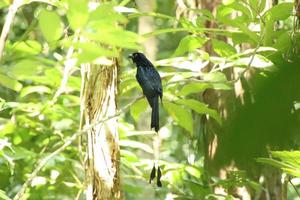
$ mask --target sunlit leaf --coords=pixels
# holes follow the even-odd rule
[[[20,91],[22,87],[22,84],[18,82],[18,81],[7,76],[3,74],[0,74],[0,84],[3,86],[16,91]]]
[[[80,91],[81,85],[81,78],[79,77],[74,76],[70,76],[68,80],[68,81],[67,85],[70,90],[73,91]]]
[[[71,27],[72,27],[73,30],[77,30],[78,28],[82,28],[86,23],[88,19],[89,15],[88,14],[88,1],[86,0],[68,0],[68,6],[67,17]]]
[[[151,154],[153,153],[153,149],[148,145],[147,144],[136,141],[130,140],[120,140],[120,142],[119,143],[121,147],[124,147],[137,148]]]
[[[19,80],[23,80],[28,78],[33,75],[37,74],[39,71],[39,65],[36,61],[27,59],[26,60],[22,60],[17,63],[10,68],[10,72],[15,78]]]
[[[0,199],[7,200],[12,200],[6,195],[5,191],[1,190],[0,191]]]
[[[44,93],[49,94],[51,93],[51,89],[45,86],[28,86],[26,87],[25,87],[21,90],[20,95],[20,97],[24,97],[28,95],[28,94],[37,93],[43,94]]]
[[[73,43],[74,47],[81,50],[78,56],[77,55],[78,60],[78,64],[80,64],[94,61],[95,60],[100,57],[105,56],[114,57],[112,56],[117,56],[117,54],[116,50],[111,49],[107,48],[104,48],[101,46],[91,42],[86,42],[84,43]]]
[[[41,52],[42,48],[41,44],[37,41],[33,40],[25,40],[27,41],[18,42],[14,43],[12,47],[13,51],[17,52],[19,54],[33,55],[38,54]]]
[[[116,6],[110,3],[102,3],[104,4],[100,4],[95,10],[90,13],[89,18],[89,22],[94,21],[102,21],[105,23],[110,23],[110,25],[118,22],[122,23],[126,23],[128,20],[121,14],[115,11],[114,6]]]
[[[121,149],[120,152],[121,156],[127,159],[128,161],[133,162],[138,162],[139,160],[137,156],[133,153],[132,152],[127,150]]]
[[[164,101],[163,104],[163,106],[172,117],[176,123],[188,131],[192,134],[193,134],[193,119],[190,110],[185,109],[182,107],[176,104]]]
[[[256,44],[259,43],[260,38],[258,34],[255,32],[249,29],[249,27],[244,24],[240,23],[236,24],[236,26],[246,35],[250,37],[248,38],[251,38]]]
[[[293,8],[294,4],[292,3],[281,3],[277,5],[276,5],[270,9],[268,11],[266,14],[271,16],[272,19],[276,21],[279,20],[284,20],[290,16],[292,15]]]
[[[232,46],[231,45],[220,40],[217,40],[213,39],[212,41],[213,49],[218,55],[224,57],[228,57],[236,53],[236,49]]]
[[[88,39],[100,42],[100,43],[119,47],[130,49],[141,49],[140,45],[138,45],[139,37],[136,33],[119,29],[112,29],[107,27],[106,29],[102,29],[95,33],[91,33],[87,32],[83,33]]]
[[[205,104],[199,101],[192,99],[180,99],[175,102],[184,105],[200,114],[207,114],[213,118],[214,118],[221,126],[222,122],[220,115],[215,110],[208,108],[209,107]]]
[[[185,169],[189,174],[197,178],[200,178],[201,175],[201,171],[197,168],[190,166],[186,166]]]
[[[175,51],[174,56],[178,56],[182,55],[187,52],[191,52],[196,49],[202,47],[208,39],[206,37],[194,36],[189,35],[181,39],[181,40],[176,50]]]
[[[52,42],[58,40],[61,36],[63,32],[63,26],[61,22],[60,17],[57,13],[52,11],[42,10],[38,16],[39,26],[45,38],[48,42]]]
[[[7,155],[14,160],[26,159],[34,157],[37,154],[29,150],[22,147],[15,147],[14,150],[14,152],[8,152]]]
[[[211,87],[211,84],[207,83],[187,83],[189,84],[185,84],[179,92],[178,95],[181,96],[185,96],[190,94],[197,93],[204,91],[206,89]]]

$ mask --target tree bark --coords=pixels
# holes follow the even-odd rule
[[[113,118],[94,127],[87,132],[87,149],[86,178],[87,188],[86,195],[87,199],[99,200],[116,199],[121,199],[120,181],[119,162],[119,151],[117,127],[117,120]],[[118,64],[115,58],[112,66],[100,66],[88,64],[89,65],[82,66],[83,84],[82,89],[82,99],[81,97],[82,106],[81,110],[85,125],[88,126],[93,123],[107,117],[116,115],[117,107],[116,99],[117,97]]]
[[[117,200],[122,199],[120,184],[120,160],[119,139],[117,129],[117,118],[111,118],[105,122],[97,125],[88,131],[86,136],[87,145],[86,150],[87,152],[85,161],[86,181],[86,199],[91,200]],[[119,67],[117,58],[113,58],[111,65],[104,66],[104,65],[87,64],[81,66],[82,83],[81,90],[81,128],[88,126],[100,120],[112,116],[116,116],[117,112],[117,101],[118,83]],[[90,0],[90,2],[107,2],[107,0]]]

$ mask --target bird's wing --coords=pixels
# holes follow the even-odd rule
[[[153,91],[155,90],[153,86],[153,84],[151,84],[151,78],[147,72],[146,72],[144,67],[138,67],[138,72],[136,76],[137,81],[138,81],[141,86],[144,92],[145,91],[149,91],[147,92]]]
[[[146,74],[150,75],[149,76],[149,78],[148,78],[152,87],[158,95],[162,94],[162,88],[161,79],[159,74],[155,68],[153,67],[146,69],[150,72]]]

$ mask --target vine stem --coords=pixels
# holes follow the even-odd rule
[[[10,29],[17,11],[18,11],[19,7],[23,5],[23,0],[14,0],[12,4],[9,6],[8,13],[6,17],[4,25],[1,33],[0,40],[0,59],[1,61],[4,52],[4,48],[5,46],[6,40],[10,31]]]
[[[288,180],[290,184],[291,184],[298,196],[299,198],[300,196],[300,194],[297,188],[292,182],[290,178],[288,179],[290,180]]]

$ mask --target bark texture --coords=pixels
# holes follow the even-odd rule
[[[87,199],[91,199],[96,200],[121,199],[119,163],[119,151],[117,127],[117,121],[115,117],[103,123],[95,126],[87,132],[87,152],[86,173],[87,191],[86,193]],[[84,124],[88,126],[102,119],[116,115],[117,103],[116,104],[117,92],[118,70],[117,60],[114,58],[112,66],[106,66],[88,65],[82,66],[83,82],[82,109]]]

